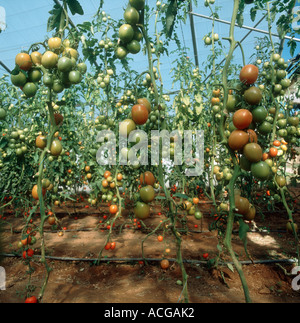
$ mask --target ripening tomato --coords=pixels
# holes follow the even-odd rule
[[[146,106],[141,104],[137,104],[132,107],[131,113],[133,121],[138,125],[143,125],[147,122],[149,114],[148,110]]]
[[[29,71],[31,69],[32,65],[32,61],[30,55],[26,53],[18,53],[15,59],[16,66],[17,64],[20,68],[21,69],[25,71]]]
[[[54,225],[56,221],[55,217],[54,216],[50,216],[48,219],[48,223],[51,225]]]
[[[67,47],[66,47],[63,53],[64,56],[67,56],[75,59],[75,61],[77,61],[79,54],[77,50],[73,48]]]
[[[199,204],[200,200],[199,202],[199,198],[193,198],[193,202],[195,205]]]
[[[41,62],[43,66],[47,69],[49,69],[53,68],[57,65],[58,61],[58,55],[52,52],[53,51],[48,51],[43,54]]]
[[[242,197],[238,195],[236,195],[235,198],[235,206],[237,210],[237,213],[243,215],[247,214],[249,210],[250,206],[250,204],[247,198]]]
[[[51,155],[55,156],[59,156],[61,153],[63,149],[61,142],[59,140],[55,139],[55,141],[54,139],[51,145],[51,148],[50,149]]]
[[[32,195],[35,200],[39,200],[38,191],[38,185],[35,185],[32,190]],[[42,189],[42,195],[45,196],[47,190],[46,189]]]
[[[282,188],[282,187],[286,186],[286,178],[284,176],[280,175],[276,175],[275,178],[275,180],[278,185],[278,186]]]
[[[274,140],[273,145],[276,147],[280,147],[281,146],[281,142],[278,140]]]
[[[253,119],[252,114],[249,110],[244,109],[240,109],[234,113],[233,118],[233,123],[236,128],[240,130],[243,130],[249,127],[252,122]]]
[[[257,135],[255,131],[251,129],[248,129],[247,132],[249,136],[249,142],[252,142],[257,143],[258,141]]]
[[[42,55],[42,54],[36,51],[34,52],[32,52],[30,56],[31,56],[31,59],[34,65],[41,65]]]
[[[245,84],[247,85],[251,85],[255,83],[257,79],[259,74],[259,70],[257,66],[250,64],[243,67],[240,73],[240,81]]]
[[[255,208],[251,203],[248,211],[244,216],[243,214],[243,219],[247,221],[253,221],[255,217],[256,213],[256,209]]]
[[[247,132],[240,130],[236,130],[232,132],[228,140],[228,144],[231,149],[235,151],[238,150],[242,149],[249,141],[249,135]]]
[[[137,203],[134,209],[134,213],[136,218],[141,219],[145,219],[149,217],[150,215],[150,206],[148,204],[141,202],[137,202]]]
[[[263,153],[262,160],[264,161],[268,159],[269,159],[269,154],[267,153]]]
[[[149,185],[142,187],[140,191],[140,196],[142,201],[146,203],[149,203],[153,201],[155,197],[155,192],[153,186]]]
[[[261,146],[256,143],[248,143],[243,149],[243,153],[246,158],[251,162],[258,162],[262,159],[263,153]]]
[[[118,206],[116,205],[111,205],[109,209],[109,212],[112,214],[116,214],[118,211]]]
[[[141,174],[140,179],[141,186],[142,185],[149,185],[154,186],[154,185],[156,181],[154,175],[149,171],[144,172],[146,173]]]
[[[269,152],[269,156],[273,158],[277,156],[278,154],[278,149],[274,147],[273,147],[271,148],[270,148]]]
[[[170,265],[169,261],[167,259],[163,259],[160,264],[162,269],[168,269]]]
[[[137,100],[137,104],[140,104],[146,106],[147,110],[148,108],[148,113],[151,113],[151,104],[147,98],[141,98]]]
[[[110,171],[105,171],[104,175],[103,175],[106,180],[108,178],[112,175]]]
[[[244,98],[247,103],[251,105],[257,105],[261,102],[262,98],[262,93],[260,89],[257,87],[253,86],[244,92]]]
[[[230,95],[229,93],[226,107],[228,112],[233,112],[237,109],[236,108],[238,101],[237,97],[234,95]]]
[[[124,137],[128,137],[130,133],[136,129],[136,125],[134,121],[131,119],[126,119],[120,123],[120,127],[119,131],[121,136]]]
[[[48,45],[51,50],[53,50],[60,49],[62,44],[62,40],[58,37],[53,37],[48,40]]]

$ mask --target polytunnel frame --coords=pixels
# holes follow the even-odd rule
[[[219,22],[224,24],[231,25],[230,21],[223,20],[218,18],[214,18],[206,15],[200,14],[193,12],[193,9],[192,2],[190,2],[189,11],[190,22],[191,28],[192,40],[194,52],[194,56],[195,62],[196,67],[199,67],[198,53],[197,46],[196,35],[194,21],[194,16],[197,17],[210,20],[213,21]],[[258,29],[257,26],[265,19],[267,15],[265,15],[254,25],[256,26],[252,27],[245,25],[240,26],[236,23],[235,25],[243,29],[249,30],[249,31],[243,38],[240,42],[241,43],[254,31],[260,33],[267,34],[268,36],[269,32],[261,29]],[[283,40],[284,39],[293,40],[300,43],[300,39],[289,36],[284,36]],[[272,35],[281,39],[280,35],[273,33],[272,34]],[[225,60],[225,59],[218,65],[219,67]],[[206,79],[205,81],[212,75],[210,74]]]

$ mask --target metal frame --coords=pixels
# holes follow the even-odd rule
[[[191,25],[192,40],[193,44],[195,63],[197,67],[199,67],[199,63],[197,47],[195,28],[194,21],[194,16],[210,20],[212,21],[214,19],[211,17],[206,15],[195,13],[193,12],[192,3],[191,1],[190,4],[190,11],[189,13]],[[241,28],[249,30],[249,32],[243,38],[240,42],[243,42],[253,31],[269,35],[269,32],[261,29],[255,28],[265,19],[266,15],[261,18],[261,19],[254,27],[250,27],[245,25],[240,26],[237,24],[235,25]],[[289,36],[285,36],[283,39],[293,40],[297,42],[300,42],[300,38],[294,38]],[[226,24],[231,25],[231,22],[224,20],[215,18],[215,21]],[[273,36],[280,38],[279,34],[272,33]],[[224,60],[219,64],[220,66],[224,61]]]
[[[256,27],[250,27],[245,25],[239,26],[238,24],[234,24],[237,26],[241,28],[250,30],[265,34],[269,34],[269,32],[264,30],[255,28]],[[190,16],[191,15],[199,17],[206,19],[213,20],[213,18],[205,15],[199,14],[192,12],[190,12]],[[215,21],[226,24],[231,25],[231,22],[224,20],[215,18]],[[284,39],[289,39],[289,40],[293,39],[295,41],[300,42],[300,39],[298,38],[294,38],[289,36],[285,36]],[[281,38],[280,35],[273,33],[271,34],[276,37]]]

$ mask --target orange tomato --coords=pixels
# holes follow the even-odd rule
[[[218,90],[213,90],[213,96],[215,97],[219,97],[221,92],[220,89],[216,89]]]
[[[30,55],[26,53],[20,53],[16,56],[15,60],[16,66],[17,64],[20,68],[21,69],[25,71],[29,71],[31,69],[32,65],[32,61]]]
[[[199,205],[199,198],[193,198],[193,203],[197,205],[198,203]]]
[[[32,195],[35,200],[39,200],[38,191],[38,185],[35,185],[32,190]],[[47,190],[46,189],[42,189],[42,193],[44,197],[45,195]]]
[[[279,147],[281,144],[279,140],[275,140],[273,143],[273,144],[275,147]]]
[[[24,246],[25,246],[31,243],[32,239],[30,235],[28,237],[22,240],[21,241]]]
[[[120,172],[117,176],[117,180],[120,181],[123,179],[123,176]]]
[[[108,187],[109,184],[107,180],[103,180],[102,182],[102,186],[105,188]]]
[[[163,241],[163,235],[162,237],[161,235],[157,237],[158,241],[161,242]]]
[[[106,179],[112,175],[110,171],[105,171],[104,176],[105,180]]]
[[[213,97],[211,101],[211,103],[214,107],[214,105],[219,105],[220,103],[220,99],[217,97]]]
[[[168,269],[170,264],[168,260],[167,259],[163,259],[160,264],[162,269]]]
[[[269,152],[269,156],[273,158],[277,156],[278,152],[277,148],[272,147],[274,148],[270,148]]]
[[[112,214],[116,214],[118,212],[118,208],[117,205],[111,205],[109,209],[109,212]]]

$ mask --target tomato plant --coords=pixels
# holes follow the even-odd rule
[[[188,52],[178,35],[178,24],[190,12],[189,1],[174,1],[145,5],[145,0],[129,0],[119,21],[103,11],[103,2],[91,21],[72,26],[66,16],[66,10],[79,14],[83,14],[81,6],[65,1],[62,10],[55,5],[48,22],[48,30],[52,35],[41,43],[33,44],[26,52],[16,53],[16,65],[9,78],[5,77],[0,80],[0,130],[0,173],[6,180],[0,183],[2,208],[13,207],[17,215],[23,215],[25,222],[18,248],[29,267],[32,260],[36,232],[41,246],[41,262],[45,265],[47,280],[51,271],[45,257],[46,250],[44,232],[45,223],[58,231],[61,239],[65,231],[55,213],[57,207],[64,207],[66,202],[73,204],[85,202],[85,209],[102,208],[106,211],[97,225],[106,235],[105,243],[100,250],[97,264],[101,261],[103,253],[112,253],[120,247],[114,240],[114,229],[120,224],[120,232],[125,225],[149,234],[141,241],[142,253],[144,259],[144,242],[152,235],[158,236],[158,241],[165,243],[167,235],[175,241],[177,262],[181,269],[184,301],[188,303],[188,276],[184,265],[182,251],[183,236],[188,234],[190,219],[196,220],[195,230],[206,216],[201,210],[202,205],[208,198],[212,204],[210,230],[217,230],[218,248],[214,259],[213,253],[199,250],[209,265],[217,268],[225,250],[229,253],[240,276],[246,300],[251,301],[246,280],[231,243],[234,224],[239,223],[239,235],[245,247],[249,223],[259,215],[262,204],[270,210],[279,205],[288,211],[287,231],[293,233],[297,242],[297,226],[293,219],[293,208],[290,202],[289,182],[300,178],[287,173],[287,163],[298,156],[294,147],[299,143],[299,118],[287,95],[292,82],[287,72],[287,64],[282,57],[278,46],[273,44],[271,29],[277,5],[283,12],[289,8],[278,2],[270,9],[270,2],[233,0],[233,16],[229,37],[223,40],[215,31],[216,18],[222,13],[213,0],[205,1],[205,6],[211,11],[212,30],[203,37],[204,42],[211,50],[202,69],[196,66],[188,56]],[[251,62],[246,62],[241,42],[234,40],[235,21],[241,22],[245,4],[253,4],[252,19],[261,8],[267,13],[270,36],[259,40]],[[176,44],[175,57],[170,75],[179,90],[171,95],[166,94],[161,56],[168,54],[170,43]],[[170,135],[167,146],[149,139],[153,130],[179,131]],[[148,226],[155,205],[161,207],[158,226],[154,230]],[[204,172],[188,177],[185,172],[194,165],[203,161]],[[144,54],[145,70],[138,70],[132,57],[137,53]],[[192,152],[182,164],[175,163],[179,149]],[[180,135],[188,130],[192,135],[191,145],[180,141]],[[217,65],[226,50],[228,40],[229,50],[222,68]],[[204,144],[196,142],[195,137],[199,130],[203,131]],[[242,61],[234,64],[233,56],[241,48]],[[133,134],[127,147],[119,148],[120,139],[127,139]],[[145,142],[146,150],[135,153],[134,146]],[[171,264],[164,258],[160,268],[167,270]],[[41,216],[39,225],[34,224],[34,216],[38,211]],[[155,164],[142,162],[144,155],[148,161],[157,157]],[[44,286],[36,300],[41,302],[45,291]],[[101,164],[101,158],[114,163]],[[81,194],[83,188],[88,188],[89,193]],[[110,142],[115,142],[117,146],[110,148]],[[255,199],[263,192],[261,200]],[[128,162],[122,164],[119,157]]]

